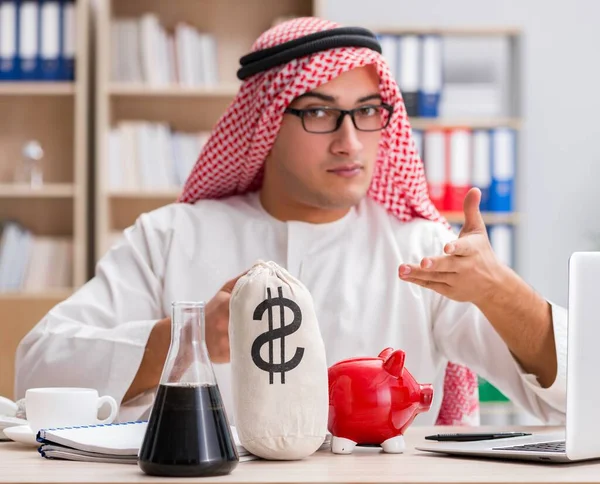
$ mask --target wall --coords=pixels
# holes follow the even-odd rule
[[[505,0],[501,2],[470,0],[370,0],[366,9],[364,0],[321,0],[322,16],[343,23],[372,27],[378,25],[419,26],[515,26],[523,28],[522,102],[523,128],[521,132],[520,163],[518,171],[517,206],[523,217],[517,235],[517,268],[522,277],[547,298],[563,305],[567,303],[567,265],[569,256],[573,250],[600,250],[600,151],[598,114],[600,110],[600,64],[596,61],[600,35],[597,20],[600,16],[600,2],[580,0],[546,2],[542,0]],[[594,243],[592,234],[598,234]]]

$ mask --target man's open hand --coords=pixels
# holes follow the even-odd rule
[[[481,194],[478,188],[472,188],[466,195],[463,206],[465,218],[465,222],[457,240],[446,244],[444,248],[444,256],[422,258],[420,265],[402,264],[399,268],[399,275],[401,279],[433,290],[456,301],[468,301],[476,304],[493,294],[494,290],[500,282],[507,269],[496,257],[491,246],[483,219],[479,209]]]

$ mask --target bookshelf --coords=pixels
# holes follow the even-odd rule
[[[75,80],[54,82],[42,81],[0,81],[0,111],[12,114],[0,117],[0,220],[14,220],[30,231],[33,236],[62,238],[72,242],[72,269],[67,276],[71,282],[68,287],[54,287],[46,289],[8,292],[0,292],[0,331],[2,335],[0,346],[0,395],[13,397],[14,353],[19,342],[32,327],[55,305],[66,298],[87,280],[88,239],[88,165],[89,89],[88,64],[89,0],[75,0],[76,48]],[[43,185],[38,188],[14,181],[14,174],[22,158],[23,145],[29,140],[38,140],[44,152],[42,161]]]

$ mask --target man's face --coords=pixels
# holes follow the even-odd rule
[[[370,185],[381,135],[381,131],[366,132],[357,130],[349,116],[345,116],[339,129],[330,133],[311,133],[304,130],[302,118],[286,112],[276,140],[266,162],[264,183],[275,189],[282,203],[297,204],[328,210],[347,209],[359,202],[366,194]],[[305,116],[305,124],[309,126],[327,113],[319,108],[329,107],[349,110],[366,106],[380,105],[379,78],[373,66],[366,66],[349,71],[308,93],[295,99],[289,107],[297,109],[311,109]],[[368,107],[364,112],[369,113]]]

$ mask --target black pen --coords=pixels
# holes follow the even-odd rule
[[[490,440],[515,437],[532,435],[530,433],[516,432],[498,432],[496,433],[455,433],[441,434],[426,436],[425,439],[446,442],[464,442],[473,441]]]

